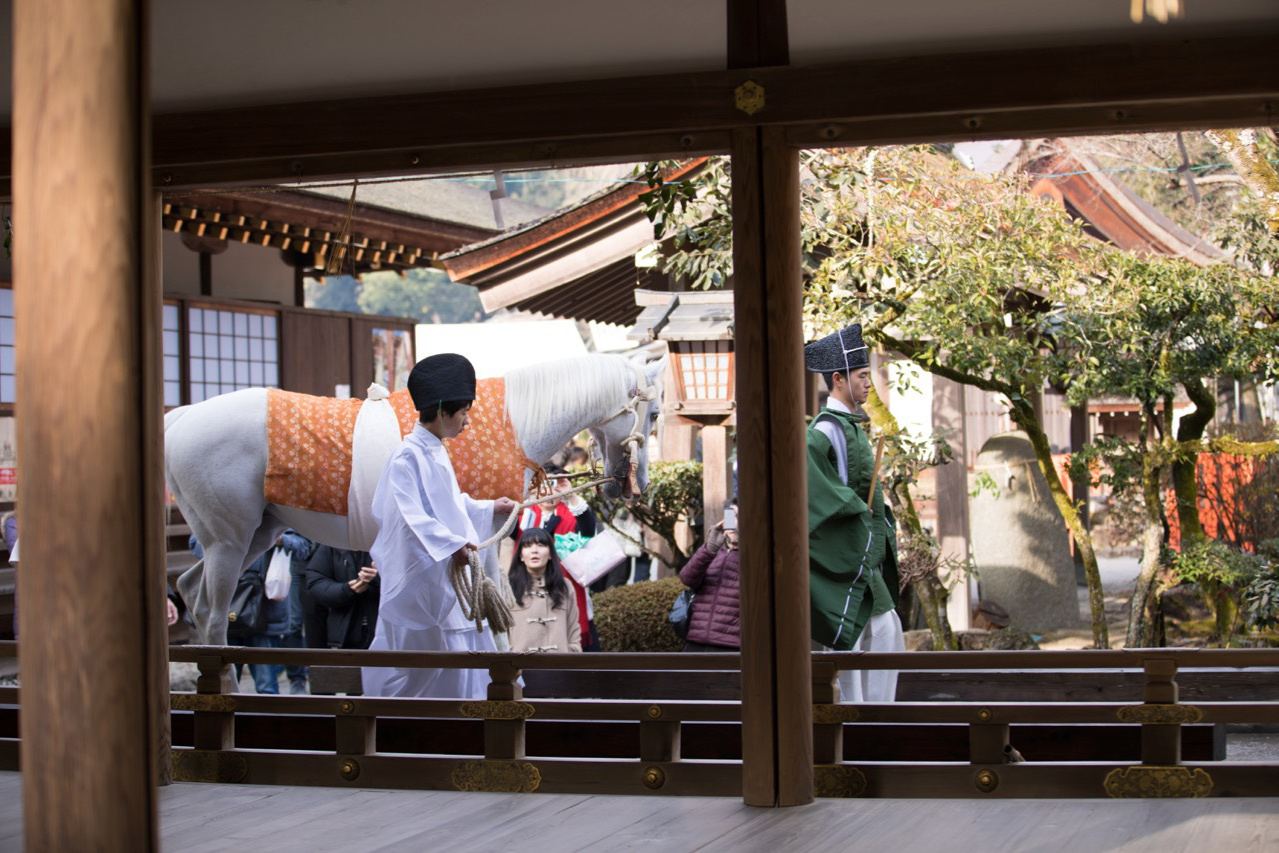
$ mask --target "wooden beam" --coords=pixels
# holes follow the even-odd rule
[[[701,431],[702,440],[703,482],[703,522],[706,531],[723,520],[726,501],[730,498],[729,487],[727,431],[725,426],[716,424],[704,426]]]
[[[751,805],[798,805],[813,799],[813,737],[809,667],[810,621],[801,307],[798,155],[778,128],[737,130],[732,154],[736,340],[741,558],[744,799]]]
[[[789,45],[786,0],[728,0],[727,11],[727,51],[729,68],[743,68],[787,65],[789,61]]]
[[[468,91],[313,102],[166,115],[155,118],[155,180],[164,187],[392,174],[423,174],[462,167],[570,164],[717,153],[727,150],[731,128],[761,124],[787,124],[792,145],[823,145],[1126,132],[1160,129],[1273,124],[1279,92],[1279,70],[1270,59],[1275,31],[1242,37],[1101,45],[1085,45],[868,60],[816,66],[748,69]],[[735,108],[734,89],[748,78],[765,87],[766,106],[750,117]],[[0,132],[0,163],[7,162],[6,133]],[[9,196],[7,172],[0,175],[0,195]],[[380,132],[371,136],[362,129],[375,124]]]
[[[165,187],[225,181],[427,171],[430,167],[628,157],[719,151],[726,147],[725,131],[753,124],[807,125],[817,141],[833,132],[849,145],[859,140],[840,132],[839,123],[905,124],[915,142],[959,134],[982,135],[990,127],[1015,136],[1050,126],[1060,132],[1116,132],[1143,128],[1141,115],[1163,128],[1198,123],[1271,123],[1279,87],[1279,68],[1270,60],[1275,34],[1224,39],[1062,47],[872,60],[818,66],[760,68],[471,91],[343,100],[171,115],[156,118],[156,177]],[[734,90],[749,78],[765,89],[765,108],[749,116],[736,108]]]
[[[151,686],[161,662],[154,657],[163,613],[155,559],[163,534],[160,494],[159,299],[149,183],[147,4],[141,0],[20,0],[14,4],[14,117],[15,203],[28,227],[16,229],[13,261],[19,362],[17,432],[23,451],[24,478],[19,486],[24,560],[39,570],[23,574],[21,651],[24,844],[28,850],[158,851],[155,779],[161,730]],[[67,549],[68,507],[74,507],[75,548]],[[75,365],[50,384],[45,366]],[[50,300],[41,283],[59,281],[59,299]]]

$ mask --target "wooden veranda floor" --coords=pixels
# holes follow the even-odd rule
[[[766,851],[819,851],[889,849],[900,851],[984,850],[1015,851],[1246,851],[1279,849],[1279,816],[1274,799],[1126,800],[821,800],[811,806],[788,809],[754,809],[733,798],[641,797],[534,794],[522,795],[178,783],[160,790],[161,838],[164,851],[203,853],[233,849],[278,853],[336,850],[384,851],[421,850],[535,852],[650,848],[674,853],[697,850]],[[0,851],[21,850],[21,775],[0,771]]]

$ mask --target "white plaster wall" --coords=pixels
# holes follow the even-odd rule
[[[924,371],[912,362],[903,360],[893,360],[888,367],[890,383],[889,408],[899,424],[914,440],[923,440],[932,434],[932,400],[933,396],[932,375]],[[904,378],[909,381],[909,390],[903,390],[901,382]]]
[[[247,299],[292,304],[294,296],[294,269],[284,263],[278,249],[231,243],[226,251],[212,257],[212,280],[213,294],[218,297],[236,299]]]
[[[164,231],[161,238],[163,293],[199,295],[199,263],[198,254],[186,248],[182,243],[179,235],[170,231]]]
[[[294,293],[294,272],[282,260],[278,249],[231,243],[224,252],[211,256],[212,291],[214,297],[292,304]],[[164,293],[199,295],[199,255],[184,246],[177,234],[165,232],[162,237]]]

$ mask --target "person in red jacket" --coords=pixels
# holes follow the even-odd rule
[[[737,652],[740,647],[739,551],[734,508],[731,515],[726,512],[727,526],[723,520],[709,531],[705,544],[697,551],[679,573],[680,581],[695,592],[687,636],[682,651],[691,652]]]

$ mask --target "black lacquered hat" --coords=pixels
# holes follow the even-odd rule
[[[869,355],[867,346],[863,342],[861,324],[855,323],[845,328],[806,345],[804,350],[805,366],[808,371],[826,374],[835,372],[844,373],[869,366]]]
[[[431,411],[442,402],[457,401],[471,401],[475,399],[476,379],[474,367],[466,357],[455,353],[441,353],[424,358],[415,365],[408,378],[408,388],[415,407],[420,412]]]

